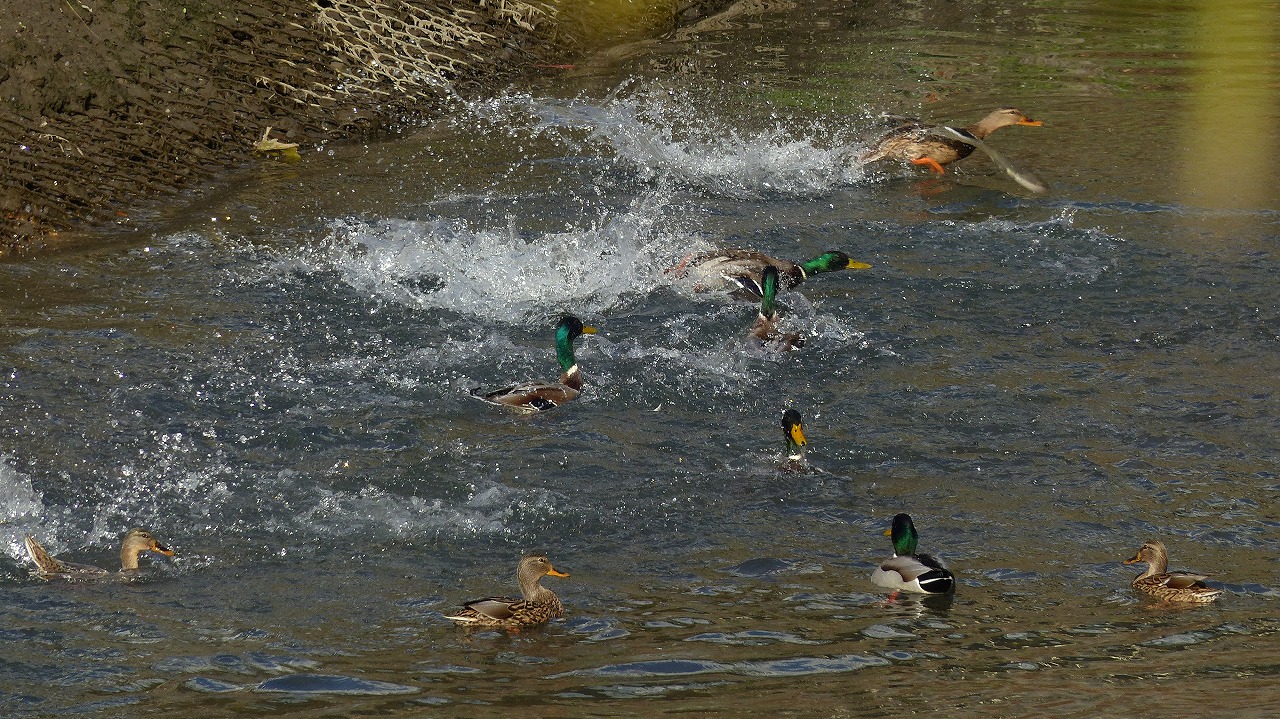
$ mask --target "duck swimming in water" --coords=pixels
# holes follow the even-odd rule
[[[585,325],[576,317],[566,316],[557,324],[556,335],[557,358],[563,370],[557,383],[539,382],[512,385],[480,395],[479,389],[471,391],[473,395],[490,403],[530,413],[552,409],[578,398],[583,386],[583,378],[576,361],[573,344],[576,339],[583,334],[593,334],[597,332],[596,328]]]
[[[900,591],[928,594],[945,594],[953,591],[955,584],[954,576],[941,560],[927,554],[917,553],[918,536],[910,515],[900,512],[893,519],[891,528],[883,533],[892,537],[894,554],[882,562],[873,573],[872,580],[875,585],[894,590],[891,599]]]
[[[549,576],[569,578],[571,574],[557,571],[546,556],[533,554],[523,557],[518,565],[517,580],[521,590],[522,598],[493,597],[467,602],[458,614],[444,617],[464,625],[507,628],[516,630],[536,626],[564,615],[564,608],[556,594],[540,584],[542,577]]]
[[[853,260],[843,252],[831,250],[802,263],[776,258],[754,250],[738,249],[722,249],[689,256],[669,272],[677,276],[693,278],[697,291],[712,291],[730,287],[749,299],[759,299],[763,294],[763,271],[770,265],[780,274],[782,288],[789,289],[800,284],[813,275],[851,269],[869,269],[871,265]]]
[[[61,577],[80,580],[102,578],[110,574],[108,570],[94,566],[65,562],[54,557],[33,537],[29,535],[25,539],[25,545],[29,556],[36,566],[36,574],[42,578]],[[139,555],[145,552],[153,552],[168,556],[174,556],[174,551],[159,542],[146,530],[139,528],[133,528],[123,537],[121,549],[121,572],[132,572],[139,569]]]
[[[1172,602],[1207,603],[1215,601],[1221,591],[1208,587],[1203,581],[1208,576],[1178,571],[1168,571],[1168,552],[1162,541],[1154,540],[1143,543],[1133,558],[1124,561],[1125,565],[1145,562],[1148,566],[1145,572],[1134,579],[1132,585],[1136,592],[1160,600]]]
[[[779,271],[771,265],[765,267],[762,276],[762,293],[760,310],[748,336],[748,341],[765,350],[789,351],[804,347],[804,340],[798,334],[780,332],[776,326],[778,316],[775,300],[779,285]]]
[[[795,462],[803,462],[807,442],[803,429],[802,417],[797,410],[789,408],[783,412],[781,424],[784,431],[787,450],[787,459]]]

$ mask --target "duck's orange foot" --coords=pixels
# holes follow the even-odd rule
[[[673,267],[665,269],[664,274],[673,274],[679,277],[684,275],[687,265],[693,258],[695,254],[691,253],[683,257],[678,264]]]
[[[937,162],[931,158],[927,157],[922,157],[920,158],[912,159],[910,163],[917,165],[921,165],[929,167],[934,172],[940,175],[945,173],[944,168]]]

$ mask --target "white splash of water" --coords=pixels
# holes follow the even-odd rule
[[[17,558],[25,558],[24,538],[28,533],[32,533],[44,514],[44,507],[41,493],[35,490],[29,477],[11,467],[9,456],[0,455],[0,545],[8,555]]]
[[[864,167],[855,160],[864,148],[841,137],[842,128],[811,128],[798,131],[775,119],[772,127],[745,130],[716,115],[706,103],[681,93],[654,88],[644,88],[632,93],[617,92],[602,100],[580,99],[565,101],[514,94],[472,107],[479,116],[507,127],[531,121],[535,132],[559,135],[569,142],[576,142],[573,133],[586,133],[589,142],[600,145],[633,168],[645,182],[671,182],[734,198],[779,194],[806,197],[830,192],[835,188],[863,183],[869,179]]]
[[[466,536],[506,536],[519,532],[514,526],[516,513],[531,513],[542,515],[553,513],[567,500],[547,490],[537,489],[520,490],[494,483],[480,489],[465,503],[453,503],[438,499],[397,495],[380,488],[367,485],[355,491],[314,488],[315,503],[293,515],[269,519],[267,529],[288,533],[301,532],[305,537],[326,536],[332,538],[369,535],[419,539],[441,533],[451,537]]]
[[[649,291],[661,278],[661,269],[699,242],[695,235],[670,228],[664,220],[665,195],[648,194],[620,213],[605,217],[588,227],[529,235],[511,226],[500,229],[474,227],[460,219],[363,221],[348,219],[333,221],[328,256],[301,260],[314,271],[335,270],[347,285],[377,300],[415,307],[453,310],[494,321],[521,324],[569,311],[586,317],[602,315]]]

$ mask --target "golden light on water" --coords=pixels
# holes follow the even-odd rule
[[[1181,194],[1187,204],[1214,209],[1277,207],[1277,152],[1280,148],[1277,110],[1280,106],[1280,4],[1255,0],[1200,0],[1187,31],[1189,47],[1194,56],[1182,145],[1183,155],[1180,171]]]
[[[589,48],[596,48],[627,40],[650,36],[655,32],[675,27],[680,5],[674,0],[563,0],[556,5],[562,22],[573,28],[585,46]]]

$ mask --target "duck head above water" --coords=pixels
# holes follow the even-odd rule
[[[127,533],[122,542],[121,553],[121,570],[135,570],[139,568],[138,557],[142,552],[153,552],[168,556],[174,556],[174,551],[157,540],[151,533],[141,528],[133,528]]]
[[[867,269],[872,268],[870,264],[853,260],[846,254],[837,250],[830,250],[800,265],[806,276],[822,273],[851,269]]]
[[[796,409],[786,409],[782,416],[781,426],[784,430],[788,459],[795,460],[802,460],[807,442],[803,430],[802,417]]]
[[[1032,120],[1020,109],[1009,106],[996,109],[981,120],[965,129],[979,139],[984,139],[993,132],[1001,128],[1016,125],[1042,127],[1042,121]]]

